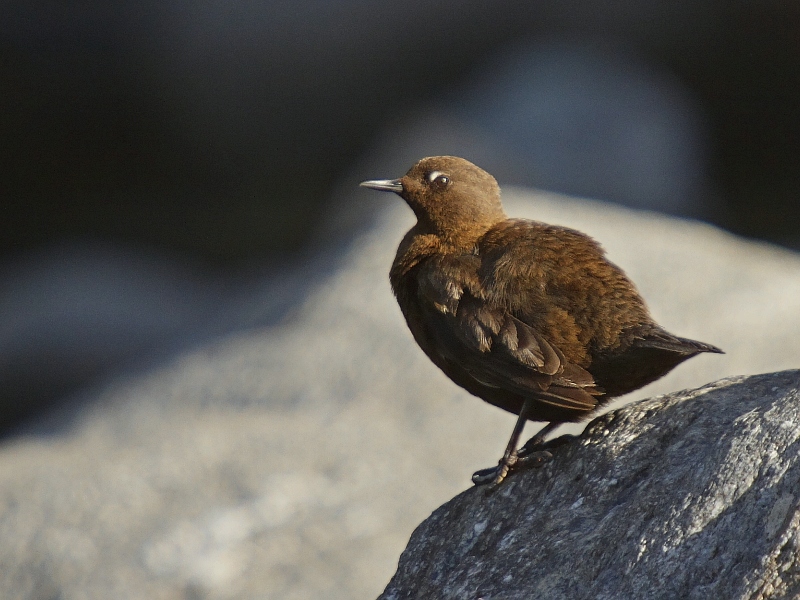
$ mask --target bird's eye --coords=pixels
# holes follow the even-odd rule
[[[447,186],[450,182],[449,177],[442,173],[437,171],[432,171],[426,175],[426,179],[428,180],[430,184],[439,188],[443,188]]]

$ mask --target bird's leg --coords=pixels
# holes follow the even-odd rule
[[[547,436],[553,431],[560,426],[560,423],[549,423],[528,440],[517,452],[519,461],[524,462],[529,456],[533,456],[538,452],[550,449],[567,443],[577,436],[569,435],[564,435],[549,441],[545,441]]]
[[[480,470],[473,474],[472,481],[477,485],[491,483],[492,490],[501,484],[508,474],[520,460],[517,449],[517,445],[527,420],[528,415],[534,403],[534,399],[526,399],[522,407],[503,456],[496,467]],[[548,451],[531,451],[525,455],[524,462],[532,467],[538,463],[542,464],[553,457]],[[536,435],[546,434],[551,430],[549,424]]]

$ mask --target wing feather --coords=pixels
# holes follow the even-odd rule
[[[477,382],[484,386],[503,389],[524,396],[534,396],[542,403],[576,413],[589,412],[597,406],[597,396],[602,395],[591,374],[579,366],[568,361],[562,351],[537,330],[501,306],[497,306],[482,296],[478,277],[469,277],[477,271],[473,256],[468,256],[461,265],[449,256],[445,264],[440,260],[421,269],[418,275],[418,294],[421,304],[428,307],[427,313],[434,326],[437,351],[448,361],[455,363]]]

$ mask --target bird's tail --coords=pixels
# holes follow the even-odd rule
[[[649,332],[636,344],[640,347],[647,347],[665,350],[690,355],[706,352],[724,354],[724,351],[713,345],[685,338],[675,336],[664,330],[659,328],[659,329]]]

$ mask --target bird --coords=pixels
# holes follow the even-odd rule
[[[660,378],[682,362],[700,353],[724,353],[715,346],[671,334],[654,321],[641,295],[626,274],[606,257],[603,247],[588,235],[567,227],[507,216],[502,206],[500,188],[494,177],[468,160],[453,156],[423,157],[400,179],[363,181],[361,187],[398,194],[416,215],[416,223],[403,237],[390,270],[391,287],[413,338],[430,360],[458,386],[489,403],[519,416],[498,466],[476,472],[472,482],[496,489],[512,471],[524,465],[539,466],[553,458],[546,437],[562,423],[582,421],[614,397],[624,395]],[[519,439],[528,420],[548,423],[519,449]]]

